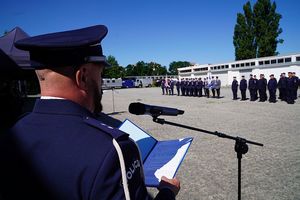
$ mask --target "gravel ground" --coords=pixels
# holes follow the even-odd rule
[[[234,141],[202,133],[171,126],[153,123],[150,116],[144,115],[140,116],[129,114],[128,105],[132,102],[140,102],[148,104],[178,108],[185,111],[184,115],[175,117],[164,116],[165,120],[213,131],[217,131],[234,136],[238,136],[264,144],[264,147],[249,145],[249,150],[242,160],[242,199],[262,199],[266,200],[285,199],[300,199],[300,102],[299,98],[293,106],[280,101],[276,103],[241,101],[233,101],[230,88],[221,88],[221,95],[225,97],[220,99],[176,96],[162,96],[160,88],[137,88],[133,89],[120,89],[113,92],[109,90],[104,91],[102,103],[104,113],[114,113],[110,116],[123,121],[128,118],[159,140],[174,139],[191,136],[194,140],[187,155],[176,176],[181,180],[181,190],[176,199],[237,199],[237,171],[238,171],[236,154],[234,150]],[[151,193],[156,194],[156,189],[149,189]]]

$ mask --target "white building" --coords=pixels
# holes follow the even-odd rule
[[[256,75],[258,79],[260,74],[264,74],[265,78],[269,79],[269,75],[274,74],[275,78],[279,81],[280,74],[284,72],[287,74],[289,72],[295,72],[298,77],[300,74],[300,53],[296,53],[294,54],[280,55],[276,56],[266,57],[244,60],[235,61],[231,62],[214,64],[204,64],[191,66],[182,68],[178,68],[178,72],[179,80],[189,78],[204,78],[213,76],[217,76],[221,80],[222,86],[231,85],[234,75],[239,82],[243,74],[248,81],[250,74]]]

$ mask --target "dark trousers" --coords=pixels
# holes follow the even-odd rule
[[[279,99],[283,100],[281,101],[286,101],[286,88],[279,88]]]
[[[194,88],[194,96],[198,96],[198,89],[196,88]]]
[[[237,98],[237,90],[233,89],[232,90],[233,96],[233,100],[236,100]]]
[[[215,89],[214,88],[210,89],[212,90],[212,94],[214,98],[215,96]]]
[[[250,101],[255,101],[256,99],[256,95],[255,94],[257,90],[255,89],[249,89],[250,95]]]
[[[162,90],[162,95],[166,94],[165,93],[165,88],[161,88]]]
[[[205,88],[205,94],[208,99],[209,97],[209,88]]]
[[[182,87],[181,90],[182,96],[185,96],[185,88]]]
[[[218,89],[216,89],[218,99],[220,96],[220,88]]]
[[[265,90],[259,90],[259,96],[260,100],[259,101],[263,102],[267,100],[267,95]]]
[[[275,103],[276,101],[276,89],[271,89],[273,90],[269,90],[269,96],[270,94],[269,101],[270,102],[271,102]]]
[[[286,100],[288,104],[294,104],[294,93],[293,89],[289,88],[287,88],[286,93]]]
[[[202,88],[199,88],[198,92],[198,96],[201,97],[202,97]]]
[[[179,97],[180,93],[180,88],[179,87],[175,88],[177,89],[177,94]]]
[[[294,88],[294,100],[296,100],[298,95],[297,94],[298,90],[298,86]]]
[[[246,89],[242,89],[241,92],[241,98],[242,96],[241,100],[246,100]]]

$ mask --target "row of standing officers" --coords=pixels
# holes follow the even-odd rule
[[[295,72],[288,72],[288,78],[285,73],[281,73],[279,81],[278,82],[272,73],[268,82],[264,75],[265,74],[260,74],[260,78],[258,80],[255,75],[250,74],[248,82],[243,75],[240,82],[236,81],[236,77],[233,77],[233,81],[231,87],[233,95],[233,100],[238,100],[238,88],[240,89],[242,101],[247,100],[246,95],[247,88],[249,90],[250,96],[250,101],[255,101],[259,99],[260,103],[268,100],[267,89],[269,92],[269,102],[276,103],[276,96],[277,88],[279,91],[279,99],[285,101],[289,104],[293,104],[297,97],[297,91],[300,84],[300,79],[296,76]],[[161,84],[162,94],[165,95],[165,94],[174,95],[174,89],[176,86],[177,95],[188,96],[196,96],[200,97],[205,96],[209,98],[211,90],[212,97],[220,98],[221,82],[216,75],[215,79],[213,75],[211,78],[194,78],[177,80],[163,79],[161,80]]]
[[[176,81],[168,79],[166,80],[161,80],[161,85],[162,93],[163,95],[168,94],[173,95],[174,93],[174,88],[176,85],[177,95],[179,96],[181,92],[182,97],[183,96],[197,96],[202,97],[203,95],[203,88],[204,90],[204,95],[207,97],[211,96],[210,95],[210,91],[212,92],[212,96],[215,97],[219,98],[220,96],[221,81],[217,78],[219,77],[217,75],[215,79],[213,75],[211,79],[207,78],[209,77],[203,79],[202,81],[202,78],[183,79],[182,77],[181,81]]]
[[[258,98],[261,103],[267,100],[267,88],[269,91],[269,102],[274,103],[276,102],[276,94],[277,88],[279,91],[279,99],[285,101],[289,104],[293,104],[297,97],[297,91],[300,84],[299,78],[295,74],[294,72],[288,72],[288,77],[285,76],[285,73],[281,73],[280,78],[278,82],[272,73],[268,82],[265,78],[264,74],[260,74],[260,79],[257,79],[256,76],[251,74],[248,83],[243,75],[239,85],[235,76],[231,86],[234,100],[238,99],[237,97],[238,85],[241,92],[241,101],[247,100],[246,95],[246,90],[249,89],[250,97],[250,101],[256,101]]]

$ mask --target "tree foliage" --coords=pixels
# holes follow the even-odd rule
[[[253,21],[253,14],[250,2],[248,2],[244,5],[243,9],[244,11],[244,15],[240,13],[237,14],[237,24],[235,25],[233,41],[235,48],[235,54],[236,60],[241,60],[245,59],[254,58],[256,57],[256,46],[254,30]]]
[[[186,61],[174,61],[170,63],[169,68],[169,73],[173,75],[178,75],[178,70],[176,69],[184,67],[191,66],[191,63]]]
[[[240,13],[237,14],[237,22],[234,29],[233,43],[235,48],[235,54],[236,60],[248,59],[258,57],[271,56],[276,55],[277,44],[284,41],[280,39],[277,39],[282,30],[279,26],[279,22],[281,18],[280,14],[276,13],[276,3],[271,4],[270,0],[258,0],[255,4],[253,10],[249,1],[243,7],[244,14]]]
[[[123,78],[125,75],[125,70],[122,66],[121,67],[118,63],[115,57],[110,55],[110,56],[107,57],[107,62],[112,66],[110,67],[105,69],[104,72],[103,77],[106,78]]]
[[[126,67],[125,70],[126,76],[148,76],[159,75],[163,75],[167,74],[167,72],[166,67],[164,67],[159,64],[154,62],[146,63],[144,61],[140,61],[133,65],[131,64]]]
[[[276,51],[278,42],[279,43],[283,43],[283,39],[277,39],[280,33],[281,35],[282,31],[282,30],[279,26],[279,22],[282,17],[279,13],[276,13],[276,3],[274,2],[271,4],[270,0],[258,0],[256,4],[254,6],[254,19],[253,21],[255,30],[254,31],[256,36],[257,48],[257,57],[261,57],[277,55],[279,53],[277,52]]]

